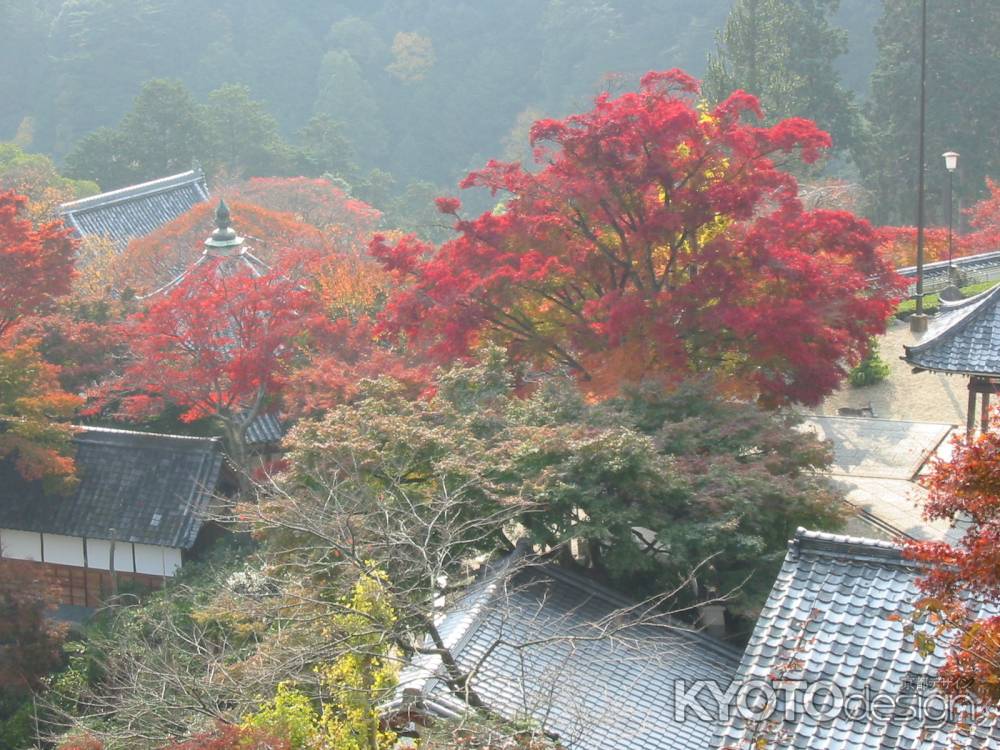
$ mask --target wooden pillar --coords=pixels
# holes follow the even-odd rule
[[[968,398],[967,417],[967,438],[971,438],[975,427],[976,411],[976,399],[975,378],[970,378],[968,385],[969,394]]]
[[[981,411],[981,424],[980,429],[982,433],[986,433],[989,429],[989,412],[990,390],[985,390],[982,394]]]

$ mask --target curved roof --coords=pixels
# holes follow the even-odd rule
[[[445,614],[438,624],[439,634],[463,670],[473,671],[472,686],[488,705],[508,721],[531,718],[569,750],[706,750],[715,730],[715,722],[696,715],[676,716],[674,700],[681,681],[710,680],[726,689],[739,663],[739,652],[724,643],[664,615],[653,616],[649,609],[553,562],[532,557],[524,545],[491,567]],[[435,715],[456,716],[467,710],[447,686],[444,668],[436,654],[421,654],[400,674],[399,695],[388,711],[414,704]]]
[[[1000,285],[973,297],[955,302],[941,302],[941,312],[931,322],[928,330],[920,343],[904,347],[904,360],[918,369],[948,373],[994,377],[1000,377]]]
[[[110,238],[121,251],[132,238],[145,236],[209,198],[205,177],[200,168],[182,173],[63,204],[59,212],[64,221],[80,236],[100,235]]]
[[[801,701],[789,714],[785,701],[792,698],[780,690],[771,720],[762,722],[733,711],[721,727],[715,750],[764,746],[795,750],[951,750],[957,747],[999,747],[1000,720],[985,710],[979,725],[965,726],[953,712],[941,721],[932,720],[936,678],[949,653],[943,643],[925,657],[915,648],[907,629],[920,593],[917,582],[921,572],[914,563],[903,558],[901,547],[888,542],[798,529],[745,652],[736,680],[741,686],[765,683],[823,687],[818,697],[829,696],[835,689],[843,696],[839,707],[818,701],[819,712],[802,711]],[[927,709],[925,716],[897,713],[919,706]],[[931,626],[920,624],[920,632],[931,632]],[[876,709],[875,700],[887,702]],[[991,607],[984,615],[996,614]]]

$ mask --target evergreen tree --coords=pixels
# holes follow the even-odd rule
[[[207,140],[208,165],[223,166],[231,175],[246,176],[267,176],[294,173],[294,153],[280,137],[276,120],[259,101],[252,99],[250,89],[243,85],[232,84],[219,88],[209,94],[204,112]]]
[[[359,65],[349,53],[341,50],[332,50],[323,57],[319,77],[319,90],[315,105],[316,115],[326,115],[345,126],[354,147],[369,161],[382,155],[386,149],[387,133],[379,112],[379,106],[371,87]]]
[[[956,218],[959,205],[968,205],[986,195],[985,177],[1000,175],[1000,118],[1000,39],[995,31],[1000,27],[1000,4],[994,0],[938,0],[928,3],[925,155],[927,216],[932,223],[946,223],[947,176],[940,154],[951,149],[962,154],[955,185]],[[884,12],[876,31],[880,58],[872,78],[872,94],[868,114],[872,138],[860,165],[875,202],[873,216],[879,223],[910,224],[915,222],[920,71],[920,3],[909,0],[884,0]]]
[[[835,66],[836,60],[847,51],[847,33],[830,25],[830,18],[838,9],[840,0],[736,0],[723,31],[717,36],[717,51],[709,57],[704,89],[711,102],[721,101],[734,90],[742,89],[759,97],[769,123],[790,117],[805,117],[815,121],[832,135],[835,149],[842,151],[854,147],[858,126],[858,115],[851,93],[841,85]]]

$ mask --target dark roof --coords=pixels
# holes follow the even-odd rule
[[[40,482],[26,482],[18,477],[9,461],[0,464],[0,528],[109,540],[112,527],[117,540],[186,549],[192,546],[202,524],[201,516],[217,486],[222,460],[218,439],[177,436],[88,427],[75,436],[77,473],[81,481],[73,494],[65,498],[44,493]]]
[[[284,433],[280,422],[277,416],[269,413],[265,413],[258,416],[251,422],[247,430],[246,438],[247,444],[252,446],[276,443],[281,441]]]
[[[522,552],[512,554],[488,572],[445,616],[438,630],[463,669],[468,670],[481,660],[471,684],[488,706],[510,720],[530,718],[572,750],[606,750],[610,748],[634,750],[705,750],[713,735],[714,723],[694,720],[681,723],[674,719],[673,696],[677,680],[713,679],[728,687],[739,660],[739,651],[664,616],[638,623],[624,612],[636,604],[552,563],[526,563]],[[459,715],[466,709],[441,681],[443,670],[435,657],[421,657],[401,672],[399,696],[390,711],[409,708],[443,716]]]
[[[927,332],[918,344],[904,347],[906,361],[915,367],[922,369],[950,373],[990,376],[1000,376],[1000,285],[968,299],[941,303],[940,312],[931,322]]]
[[[189,210],[197,204],[208,200],[209,196],[203,172],[198,169],[63,204],[60,208],[60,214],[66,223],[81,237],[96,235],[109,237],[122,250],[132,238],[145,236]]]
[[[919,691],[928,692],[947,655],[941,647],[925,659],[916,651],[904,631],[920,595],[916,586],[918,567],[902,558],[901,548],[889,542],[798,530],[746,650],[736,679],[742,686],[753,681],[797,680],[838,686],[846,695],[885,695],[897,700],[908,693],[912,701]],[[977,738],[955,745],[955,723],[936,726],[904,717],[887,721],[868,711],[855,718],[839,714],[832,719],[811,718],[801,709],[793,718],[782,720],[785,707],[779,696],[773,724],[767,725],[744,719],[735,710],[722,728],[715,748],[750,748],[754,739],[768,739],[766,746],[790,750],[880,750],[920,748],[924,750],[950,750],[954,747],[997,747],[1000,742],[1000,726],[994,722],[979,728]]]

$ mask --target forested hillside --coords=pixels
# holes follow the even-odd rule
[[[231,0],[9,0],[0,10],[0,140],[13,140],[30,150],[51,154],[60,162],[97,128],[117,126],[149,79],[177,79],[199,103],[226,84],[244,84],[275,120],[280,135],[294,143],[314,116],[327,116],[339,124],[361,174],[381,169],[365,197],[381,203],[379,191],[400,195],[415,181],[446,188],[493,156],[526,157],[527,126],[540,116],[558,116],[585,108],[594,94],[603,89],[624,90],[646,70],[680,67],[700,77],[733,0],[511,0],[507,1],[321,0],[235,2]],[[846,84],[863,97],[874,61],[872,26],[879,4],[868,0],[846,0],[833,22],[847,26],[852,52],[836,61]],[[106,189],[150,174],[94,174]],[[411,190],[410,200],[428,198],[431,188]],[[307,169],[289,167],[257,171],[301,173]],[[109,162],[107,149],[96,148],[96,159]],[[328,170],[342,173],[341,164],[326,164]]]

